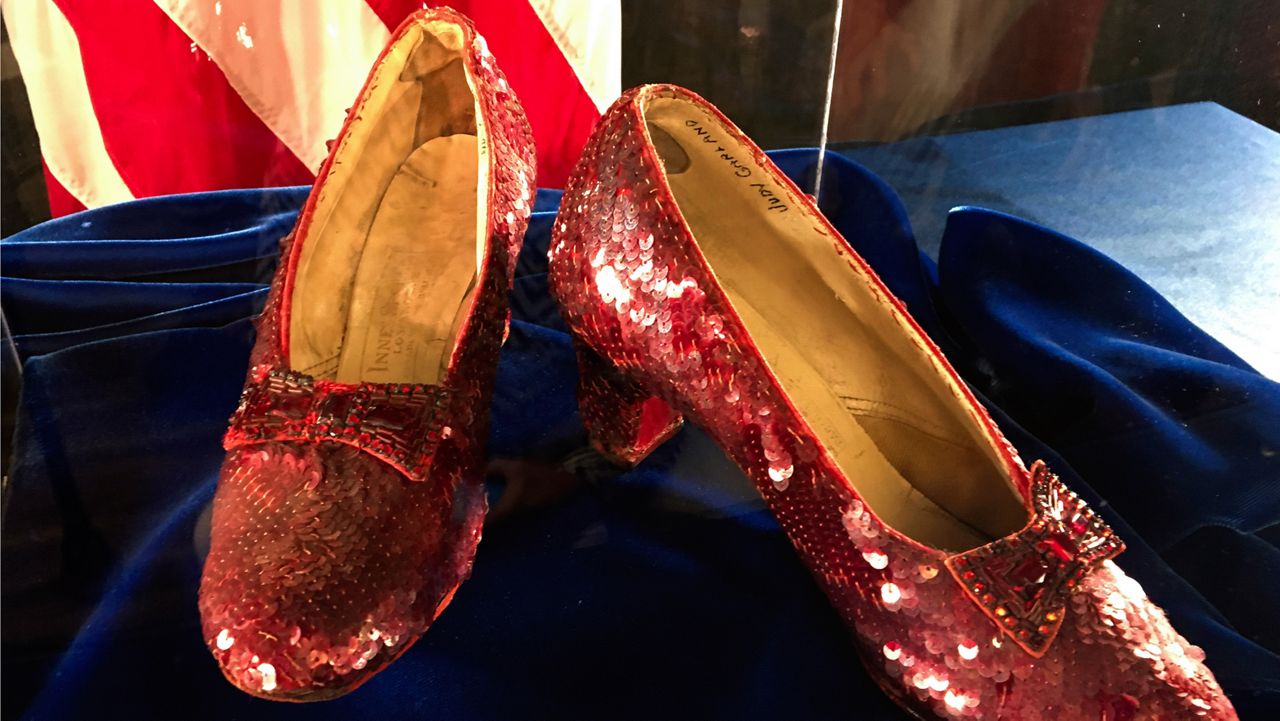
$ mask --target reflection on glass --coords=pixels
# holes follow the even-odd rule
[[[707,2],[696,0],[623,0],[622,85],[625,89],[643,83],[667,82],[682,85],[706,97],[765,149],[819,144],[823,119],[836,0],[799,0],[784,3],[765,0],[746,0]]]

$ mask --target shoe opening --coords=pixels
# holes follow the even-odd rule
[[[410,24],[386,52],[356,106],[348,131],[335,148],[331,172],[317,181],[315,211],[301,244],[290,307],[289,364],[295,370],[343,382],[438,383],[446,373],[476,287],[486,247],[485,219],[487,164],[482,121],[465,60],[469,35],[461,26],[441,20]]]
[[[869,272],[855,264],[843,241],[826,228],[808,202],[763,163],[732,129],[698,102],[673,91],[654,90],[640,100],[649,135],[662,160],[675,200],[715,275],[785,392],[862,498],[881,519],[905,535],[937,548],[961,552],[1022,529],[1028,519],[1026,505],[1011,483],[1005,463],[975,416],[957,381],[918,333],[871,282]]]

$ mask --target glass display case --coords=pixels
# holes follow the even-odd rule
[[[1280,709],[1280,384],[1280,9],[1272,2],[809,0],[450,1],[467,20],[408,1],[89,3],[7,0],[4,8],[0,303],[3,319],[3,718],[272,718],[309,714],[326,718],[848,718],[1263,719]],[[446,344],[392,373],[390,357],[422,341]],[[461,300],[442,309],[419,299],[454,287]],[[343,349],[362,342],[361,371]]]

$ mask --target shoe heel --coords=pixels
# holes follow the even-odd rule
[[[593,446],[605,456],[628,465],[636,465],[680,429],[684,418],[663,400],[650,393],[617,370],[611,363],[579,343],[575,343],[579,367],[578,396],[580,414]]]

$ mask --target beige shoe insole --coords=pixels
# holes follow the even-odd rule
[[[863,374],[863,384],[874,383],[877,367],[893,359],[876,356],[881,346],[864,335],[840,337],[828,319],[814,313],[818,305],[806,302],[800,284],[809,280],[788,277],[782,264],[761,264],[752,251],[751,243],[778,243],[760,236],[751,219],[754,210],[734,194],[693,193],[694,187],[709,187],[711,180],[692,172],[700,166],[696,156],[691,172],[668,176],[681,200],[681,209],[687,219],[717,216],[716,236],[735,239],[732,243],[702,242],[703,247],[722,285],[758,347],[764,350],[769,366],[836,461],[875,512],[907,535],[925,536],[942,548],[965,549],[985,544],[991,539],[954,516],[913,486],[888,459],[859,422],[837,388],[838,380],[850,372]],[[798,303],[800,312],[789,318],[784,331],[771,317],[751,303],[750,297],[783,304]],[[825,360],[826,374],[815,365]]]
[[[757,344],[771,348],[770,367],[784,388],[804,388],[803,417],[878,516],[896,521],[908,535],[926,535],[935,546],[948,549],[967,549],[983,545],[992,539],[948,512],[914,486],[890,463],[829,383],[795,346],[737,292],[728,288],[734,307],[743,318]]]
[[[874,294],[835,249],[842,241],[827,234],[799,203],[718,121],[685,101],[663,98],[650,101],[644,113],[652,136],[667,162],[667,177],[681,211],[716,276],[780,384],[855,489],[886,523],[916,540],[947,550],[969,550],[1022,527],[1026,508],[1003,474],[998,460],[962,406],[957,392]]]
[[[358,263],[336,379],[341,382],[404,383],[437,383],[443,376],[476,279],[477,212],[476,195],[478,164],[477,138],[473,135],[451,135],[430,140],[412,152],[395,174],[379,205]]]

